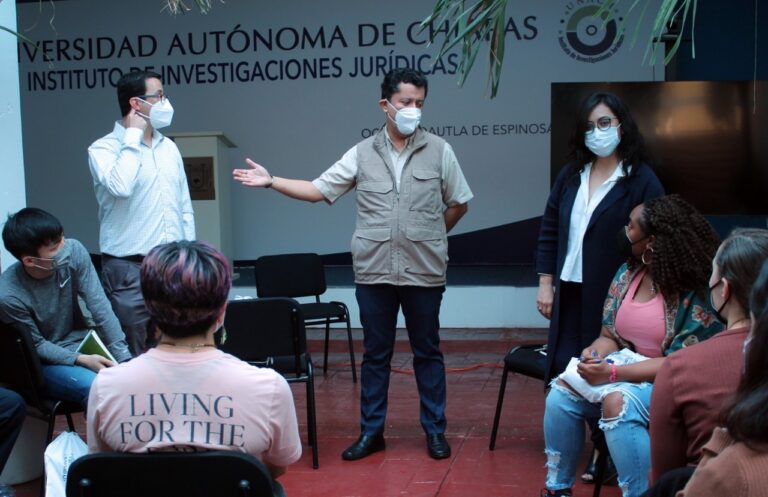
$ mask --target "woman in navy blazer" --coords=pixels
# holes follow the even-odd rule
[[[664,195],[663,187],[649,165],[643,139],[627,107],[617,96],[610,93],[594,93],[582,103],[570,142],[570,163],[559,173],[550,193],[543,216],[537,248],[536,269],[540,276],[537,304],[540,313],[551,320],[548,341],[546,382],[563,371],[571,357],[579,355],[600,333],[603,306],[611,280],[619,266],[626,260],[617,247],[617,235],[626,227],[631,209],[649,199]]]

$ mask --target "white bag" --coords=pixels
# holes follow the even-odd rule
[[[616,385],[614,383],[608,383],[597,385],[591,385],[578,373],[577,367],[580,362],[579,358],[573,357],[570,361],[565,370],[559,377],[587,400],[594,403],[602,401],[604,393],[610,388]],[[625,348],[607,355],[604,360],[611,362],[616,365],[623,365],[635,363],[649,359],[649,358]]]
[[[45,497],[65,497],[66,493],[66,481],[69,467],[73,461],[88,453],[87,444],[80,438],[76,432],[64,431],[50,443],[46,449],[44,454],[46,485]]]

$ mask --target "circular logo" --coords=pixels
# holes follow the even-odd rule
[[[618,35],[618,23],[611,13],[605,11],[598,17],[594,16],[600,9],[600,5],[589,5],[573,10],[572,8],[573,2],[569,2],[571,8],[566,10],[566,18],[559,20],[562,26],[559,35],[559,43],[564,52],[572,58],[580,62],[595,63],[611,57],[622,46],[623,36]]]

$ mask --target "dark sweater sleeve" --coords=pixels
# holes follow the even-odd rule
[[[681,407],[677,401],[674,382],[676,375],[675,366],[675,355],[666,359],[655,377],[651,401],[650,424],[651,454],[652,470],[651,481],[656,482],[665,472],[687,465],[687,436]]]
[[[1,303],[2,311],[0,312],[3,316],[2,320],[6,322],[21,332],[29,334],[35,347],[38,356],[46,363],[55,364],[74,365],[78,355],[76,352],[67,349],[49,340],[43,335],[38,327],[36,322],[29,309],[22,301],[14,297],[5,300]]]
[[[559,230],[559,214],[561,197],[565,181],[570,175],[570,164],[561,171],[553,185],[547,201],[541,223],[537,247],[536,260],[536,272],[542,274],[549,274],[557,277],[556,273]]]
[[[78,279],[78,293],[85,303],[92,316],[98,332],[100,336],[118,362],[124,362],[131,358],[125,336],[105,294],[89,255],[85,248],[78,242],[72,239],[73,245],[73,268],[76,272]]]

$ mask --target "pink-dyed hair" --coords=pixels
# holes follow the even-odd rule
[[[173,337],[184,337],[202,334],[212,326],[228,298],[232,279],[230,263],[223,254],[207,243],[195,241],[178,241],[154,247],[145,258],[141,267],[141,287],[146,306],[153,322],[163,333]]]

